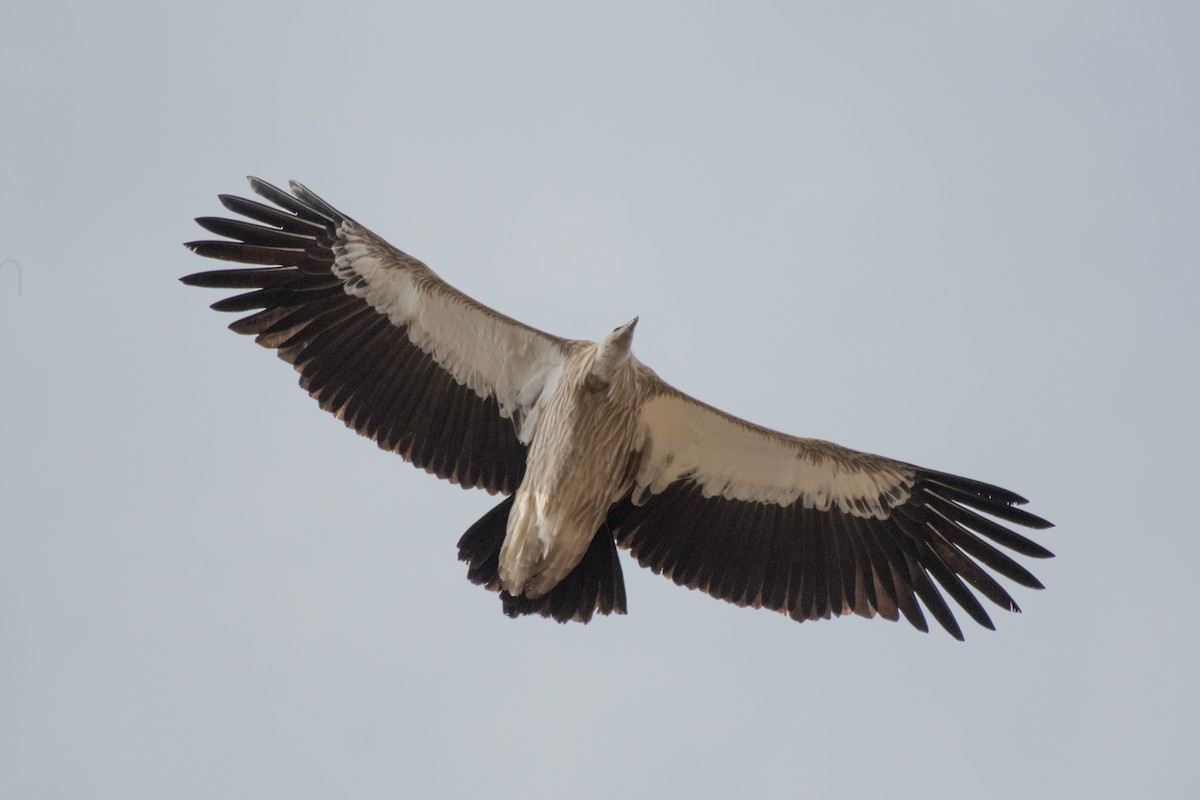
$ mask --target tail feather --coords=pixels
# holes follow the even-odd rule
[[[514,596],[501,589],[499,574],[499,554],[505,536],[508,516],[514,500],[510,495],[475,523],[458,541],[459,559],[468,564],[468,580],[500,594],[504,613],[511,617],[537,614],[563,623],[574,620],[587,623],[594,614],[623,614],[627,612],[624,582],[614,537],[605,523],[596,534],[582,560],[569,575],[544,596],[534,599],[522,596]]]

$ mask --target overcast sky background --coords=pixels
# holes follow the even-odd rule
[[[0,238],[0,796],[11,798],[727,797],[1195,797],[1200,636],[1196,623],[1200,248],[1200,14],[1195,3],[854,4],[844,3],[397,3],[383,13],[293,0],[268,4],[5,6]],[[1059,527],[1038,537],[1059,557],[1030,565],[1048,590],[1012,589],[1025,614],[994,612],[995,634],[963,622],[968,641],[859,617],[804,625],[683,590],[624,559],[631,614],[582,626],[503,618],[497,597],[467,583],[454,543],[497,500],[441,482],[347,431],[295,387],[295,373],[206,308],[223,294],[180,286],[177,277],[212,266],[179,245],[203,235],[191,218],[221,212],[215,194],[247,192],[243,175],[300,180],[479,300],[556,334],[593,339],[638,313],[637,355],[680,389],[755,422],[1010,486]]]

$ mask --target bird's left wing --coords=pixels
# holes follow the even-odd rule
[[[257,266],[197,273],[182,280],[190,285],[250,291],[214,303],[214,310],[254,313],[230,325],[235,332],[255,335],[257,343],[274,349],[300,373],[301,386],[347,425],[418,466],[464,486],[508,494],[514,492],[524,475],[526,449],[536,429],[541,400],[551,394],[565,356],[576,343],[544,333],[498,313],[447,285],[423,263],[392,246],[300,185],[292,182],[290,193],[251,177],[251,188],[274,206],[228,195],[219,197],[225,207],[255,222],[203,216],[197,223],[228,240],[190,242],[187,246],[200,255]]]
[[[661,384],[642,408],[639,451],[633,488],[611,511],[608,521],[620,545],[629,548],[639,563],[676,581],[733,603],[775,609],[799,621],[851,613],[897,620],[902,613],[917,629],[928,630],[917,598],[949,633],[961,639],[963,634],[935,582],[979,623],[991,629],[993,623],[967,584],[1003,608],[1018,611],[1017,605],[984,566],[1025,586],[1042,588],[1033,575],[986,539],[1033,558],[1049,557],[1051,552],[980,513],[1036,529],[1051,524],[1014,506],[1026,500],[999,487],[844,448],[825,441],[795,438],[748,423]]]

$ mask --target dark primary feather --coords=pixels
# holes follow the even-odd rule
[[[957,640],[964,636],[947,601],[952,600],[982,627],[995,628],[972,589],[1007,611],[1020,611],[1016,603],[984,567],[1027,587],[1042,588],[1031,573],[982,537],[1037,559],[1053,556],[1047,549],[978,514],[976,510],[1031,528],[1051,527],[1047,521],[1012,506],[1025,499],[1000,487],[915,467],[917,478],[908,501],[892,509],[888,519],[855,516],[836,509],[804,508],[800,500],[786,507],[717,497],[704,497],[697,482],[685,477],[636,506],[629,494],[612,508],[607,520],[620,546],[628,548],[639,563],[686,586],[735,604],[774,609],[800,621],[851,613],[897,620],[901,614],[916,628],[927,631],[926,611]]]
[[[227,195],[219,196],[223,206],[255,222],[202,216],[196,221],[206,230],[229,239],[194,241],[186,245],[200,255],[254,266],[197,273],[181,279],[188,285],[245,291],[213,303],[214,310],[253,313],[229,325],[235,332],[255,336],[258,343],[274,349],[300,372],[300,385],[325,408],[360,433],[435,474],[461,484],[507,494],[516,490],[524,474],[526,449],[517,438],[511,421],[502,417],[495,397],[479,398],[474,391],[458,384],[429,356],[411,343],[404,327],[397,327],[359,298],[347,294],[333,271],[336,226],[347,218],[309,192],[305,201],[257,179],[250,179],[253,190],[279,207]]]

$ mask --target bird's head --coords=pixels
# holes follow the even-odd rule
[[[591,391],[599,391],[607,388],[617,373],[629,360],[633,335],[639,318],[635,317],[628,322],[614,329],[598,343],[596,354],[585,383],[586,388]]]

